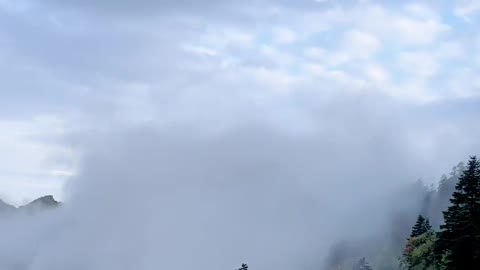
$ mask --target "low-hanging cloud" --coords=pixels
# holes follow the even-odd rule
[[[182,1],[82,1],[51,1],[44,5],[26,5],[25,11],[0,10],[8,42],[0,44],[6,64],[0,66],[10,75],[1,81],[3,89],[12,89],[2,99],[2,112],[33,114],[48,111],[67,121],[66,140],[57,140],[84,154],[75,177],[65,188],[65,206],[52,212],[3,220],[0,224],[0,269],[31,270],[61,270],[200,269],[231,270],[245,262],[253,269],[317,269],[344,256],[367,256],[354,245],[374,234],[379,242],[390,237],[392,211],[417,210],[415,196],[391,196],[399,186],[423,176],[430,182],[468,155],[479,153],[478,128],[472,125],[478,112],[478,100],[466,101],[460,98],[429,103],[420,98],[414,102],[398,98],[412,90],[401,83],[392,88],[358,79],[366,64],[381,73],[383,59],[369,59],[380,64],[353,61],[344,71],[304,57],[302,51],[316,46],[319,32],[330,30],[340,39],[347,25],[376,35],[397,33],[391,25],[380,27],[376,18],[393,18],[405,25],[436,25],[434,20],[421,21],[383,6],[363,4],[350,8],[304,0],[302,7],[319,12],[305,17],[303,9],[290,9],[286,1],[269,1],[268,9],[253,14],[236,10],[241,1],[200,1],[193,3]],[[273,27],[291,24],[299,39],[296,49],[277,46],[269,40]],[[421,83],[412,88],[429,92],[436,87]],[[352,22],[370,14],[377,15],[365,24]],[[417,80],[400,77],[391,81],[413,82]],[[419,37],[423,37],[429,28],[420,27]],[[326,47],[325,54],[340,56]],[[261,29],[248,28],[257,22]],[[8,63],[17,63],[13,72]],[[278,23],[278,17],[289,19]]]
[[[389,118],[392,125],[387,125],[383,116],[375,116],[378,107],[370,102],[356,100],[357,109],[339,110],[323,106],[323,112],[311,110],[313,128],[295,132],[264,121],[234,122],[221,129],[202,129],[195,125],[182,125],[163,127],[113,128],[82,146],[85,154],[79,174],[66,188],[68,198],[65,205],[56,212],[14,219],[2,225],[1,233],[7,241],[1,245],[2,267],[21,270],[90,269],[187,269],[191,268],[232,269],[247,261],[253,269],[316,269],[321,268],[331,246],[339,240],[361,240],[373,234],[388,236],[391,216],[389,212],[393,207],[388,198],[395,188],[412,179],[412,174],[419,174],[425,161],[414,156],[415,146],[403,130],[398,128],[403,122],[399,117]],[[336,106],[352,104],[348,101],[337,101]],[[336,111],[338,115],[327,113]]]

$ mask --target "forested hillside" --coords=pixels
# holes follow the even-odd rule
[[[346,242],[332,249],[330,259],[327,263],[327,269],[380,270],[454,270],[480,269],[480,164],[476,157],[471,157],[466,167],[462,162],[453,168],[449,175],[442,175],[437,186],[426,186],[421,180],[397,193],[406,196],[419,203],[408,211],[395,211],[392,215],[392,225],[390,238],[374,237],[360,243],[353,244]]]

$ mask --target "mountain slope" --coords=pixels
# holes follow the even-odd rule
[[[47,195],[36,199],[25,205],[18,207],[18,208],[7,203],[0,199],[0,215],[8,215],[20,212],[24,212],[31,213],[34,211],[41,210],[52,209],[56,208],[61,205],[61,202],[55,200],[52,195]]]

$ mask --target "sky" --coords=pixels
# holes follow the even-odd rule
[[[200,136],[218,136],[239,129],[245,132],[252,126],[266,128],[269,132],[296,140],[301,149],[314,136],[324,144],[318,148],[318,162],[350,160],[381,171],[382,178],[397,172],[406,182],[421,178],[428,182],[435,182],[455,164],[479,152],[480,80],[477,75],[480,68],[479,2],[474,0],[436,1],[315,0],[203,1],[142,0],[62,1],[0,0],[0,198],[17,205],[50,193],[63,200],[69,197],[69,182],[82,178],[83,164],[89,164],[88,154],[115,137],[130,136],[130,131],[147,127],[161,134],[177,134],[179,130]]]
[[[38,270],[89,269],[94,270],[173,269],[234,269],[247,262],[254,269],[321,269],[332,247],[346,239],[350,243],[368,243],[372,248],[358,248],[359,258],[388,244],[400,213],[418,214],[421,195],[404,188],[418,179],[434,184],[457,163],[480,152],[480,79],[476,75],[480,68],[479,1],[269,0],[247,1],[127,0],[0,0],[0,199],[18,206],[48,193],[65,203],[53,212],[1,219],[0,228],[0,269]]]

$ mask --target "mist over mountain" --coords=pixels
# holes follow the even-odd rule
[[[474,239],[480,236],[480,171],[473,155],[480,154],[480,79],[480,6],[475,1],[285,0],[117,0],[0,0],[0,200],[0,270],[205,270],[399,270],[465,270],[465,263],[480,263],[480,247]],[[26,204],[24,199],[39,198]]]
[[[128,268],[147,262],[143,269],[156,265],[156,254],[146,256],[151,248],[172,255],[184,248],[192,253],[186,254],[187,262],[171,261],[172,265],[190,266],[203,259],[208,260],[224,261],[214,253],[195,252],[199,244],[229,255],[229,262],[247,260],[258,266],[268,257],[261,250],[273,248],[272,257],[264,267],[269,268],[272,262],[280,261],[275,267],[281,267],[301,255],[302,260],[294,263],[312,269],[351,269],[360,258],[367,258],[375,269],[397,269],[398,260],[413,223],[419,213],[429,217],[436,228],[443,222],[442,214],[464,167],[463,162],[454,167],[448,177],[443,174],[437,187],[430,187],[419,180],[389,189],[387,193],[373,197],[372,201],[358,200],[364,207],[355,208],[355,215],[348,211],[343,224],[337,224],[341,208],[335,207],[335,218],[330,225],[326,213],[328,202],[309,187],[302,187],[277,179],[275,186],[265,183],[265,189],[255,190],[250,189],[252,183],[239,182],[233,186],[223,184],[221,173],[216,180],[200,177],[205,173],[203,167],[195,167],[184,173],[188,176],[194,174],[203,181],[190,181],[179,174],[170,181],[158,183],[153,179],[145,178],[142,183],[152,189],[151,194],[142,189],[134,188],[133,183],[117,181],[130,170],[138,170],[159,175],[178,168],[170,160],[168,168],[151,167],[141,162],[126,170],[96,169],[95,173],[103,176],[105,188],[114,184],[118,191],[107,201],[98,193],[85,194],[81,190],[89,185],[77,188],[77,193],[68,204],[58,208],[61,204],[50,195],[41,197],[23,206],[17,208],[3,202],[0,214],[9,219],[2,219],[1,227],[31,229],[31,222],[39,222],[40,230],[49,234],[37,239],[38,235],[31,235],[23,241],[40,241],[36,245],[41,251],[25,250],[21,257],[5,259],[0,264],[7,269],[43,269],[65,265],[78,265],[100,270],[99,259],[102,267],[120,267],[126,262],[132,263]],[[218,154],[223,167],[230,164],[244,173],[258,173],[258,169],[247,166],[261,163],[262,157],[239,167],[228,155],[220,154],[208,143],[209,154]],[[96,245],[96,253],[115,252],[100,259],[97,253],[89,255],[77,246],[89,244]],[[121,155],[136,156],[140,161],[153,156],[142,157],[143,146],[115,156],[121,159]],[[52,263],[50,256],[57,253],[66,255],[73,247],[77,254],[73,257],[57,258],[60,262]],[[96,154],[95,163],[117,167],[119,162],[105,163],[109,156],[98,155],[101,151]],[[185,229],[181,233],[172,235],[174,226],[176,231],[180,219]],[[188,158],[202,163],[202,151]],[[176,181],[188,181],[192,189],[185,190]],[[171,140],[166,144],[155,150],[176,148]],[[115,228],[111,228],[108,238],[102,233],[112,224],[116,224]],[[157,209],[158,214],[148,209],[148,205],[162,205]],[[149,134],[142,134],[144,143],[152,139]],[[142,227],[142,231],[130,231],[131,226]],[[94,236],[86,236],[87,232],[103,232]],[[57,227],[60,231],[50,231],[49,226]],[[230,174],[231,167],[225,171],[231,177],[239,173]],[[145,197],[140,200],[132,199],[141,194]],[[12,252],[7,244],[3,252]],[[13,234],[21,239],[22,231]],[[138,247],[140,251],[130,249],[131,245]],[[304,226],[317,223],[317,228]],[[37,254],[35,258],[28,258],[29,254]],[[155,154],[157,161],[164,156]],[[166,240],[167,245],[161,244],[161,239]],[[229,242],[234,242],[236,247],[229,246]],[[118,262],[120,256],[128,256]],[[162,257],[163,264],[169,260]],[[55,211],[43,212],[47,208]],[[284,258],[277,257],[280,252]],[[329,190],[336,189],[330,185]],[[168,160],[175,157],[169,155]]]
[[[30,202],[24,205],[16,207],[7,203],[0,199],[0,215],[7,215],[19,213],[32,213],[38,211],[49,209],[54,209],[62,204],[60,202],[56,201],[52,195],[45,195]]]
[[[67,265],[76,269],[155,269],[162,265],[175,269],[184,269],[206,264],[213,269],[223,269],[235,267],[243,262],[260,269],[330,269],[331,265],[347,267],[360,257],[366,257],[376,268],[387,269],[397,265],[402,246],[417,215],[422,211],[436,213],[435,204],[428,201],[442,200],[422,183],[403,178],[400,170],[368,170],[378,162],[376,156],[355,162],[347,156],[321,163],[318,158],[329,146],[319,134],[291,135],[256,126],[252,126],[210,134],[182,129],[165,131],[148,129],[133,130],[102,138],[92,145],[86,157],[81,174],[67,187],[71,195],[63,206],[45,214],[15,218],[2,226],[10,227],[7,239],[19,238],[13,251],[6,245],[1,247],[4,253],[0,265],[7,268],[14,265],[21,270],[63,269]],[[55,204],[51,196],[32,201],[29,206]],[[437,194],[449,193],[442,190],[452,184],[445,179]],[[32,232],[25,237],[24,231]],[[346,164],[351,170],[344,170]]]
[[[13,206],[9,204],[4,202],[4,201],[0,199],[0,213],[9,213],[15,210],[16,208]]]

